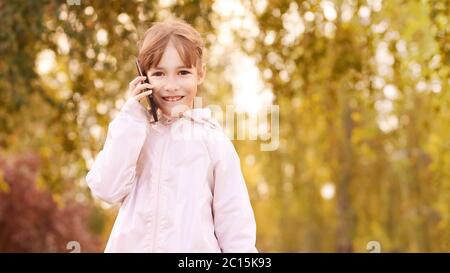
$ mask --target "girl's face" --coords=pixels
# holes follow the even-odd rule
[[[169,42],[164,52],[160,61],[156,66],[149,69],[147,73],[150,83],[154,86],[153,91],[154,97],[158,106],[164,114],[171,117],[178,116],[179,113],[189,108],[193,108],[193,100],[196,95],[198,86],[203,82],[205,75],[205,64],[201,68],[191,67],[186,67],[173,44]]]

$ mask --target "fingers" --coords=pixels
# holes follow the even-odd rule
[[[143,76],[139,76],[135,78],[129,83],[129,85],[127,93],[127,97],[131,97],[134,96],[134,91],[137,85],[141,82],[145,80],[145,77]]]
[[[152,94],[152,90],[148,90],[153,88],[153,85],[152,85],[148,83],[141,83],[147,78],[144,76],[138,76],[129,83],[129,87],[128,96],[130,97],[134,97],[135,99],[139,101],[144,97],[149,95]]]
[[[151,84],[145,83],[143,84],[138,84],[132,92],[132,96],[136,96],[137,95],[143,91],[146,91],[148,89],[152,89],[153,86]]]
[[[135,98],[135,99],[139,101],[146,96],[151,95],[153,91],[154,90],[149,90],[147,91],[141,92],[141,93],[133,97]]]
[[[129,85],[130,88],[128,89],[133,90],[135,88],[138,83],[143,81],[147,78],[144,76],[139,76],[137,77],[130,82]]]

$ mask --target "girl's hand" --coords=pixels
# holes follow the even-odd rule
[[[141,83],[147,78],[144,76],[138,76],[129,83],[129,87],[127,93],[127,99],[134,97],[139,103],[141,99],[151,94],[153,90],[147,90],[152,88],[153,87],[151,84],[145,83]]]

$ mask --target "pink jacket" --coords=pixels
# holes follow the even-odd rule
[[[145,108],[132,97],[126,103],[117,116],[109,125],[107,138],[103,148],[96,158],[94,163],[86,178],[93,195],[111,204],[122,203],[106,247],[105,252],[258,252],[255,246],[256,236],[256,225],[246,185],[241,172],[239,158],[231,142],[217,123],[211,117],[209,108],[199,108],[186,111],[182,117],[150,124],[148,114]]]

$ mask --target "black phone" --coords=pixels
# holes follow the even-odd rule
[[[149,95],[148,94],[147,99],[151,109],[151,113],[154,121],[156,122],[158,121],[157,112],[157,105],[154,99],[153,94],[153,93]],[[148,77],[147,76],[145,72],[144,73],[139,64],[139,63],[138,59],[136,59],[135,62],[138,72],[139,76],[145,76],[146,78],[144,82],[147,83],[149,83]]]

